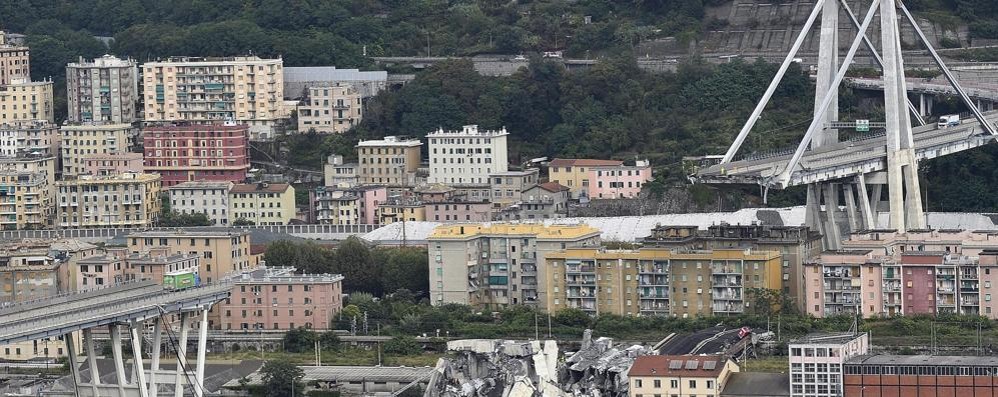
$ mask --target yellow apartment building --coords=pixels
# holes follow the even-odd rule
[[[380,225],[386,225],[404,220],[407,221],[425,221],[425,206],[421,203],[410,200],[403,202],[398,200],[392,201],[390,201],[379,205],[378,210],[378,219]]]
[[[667,315],[679,317],[694,317],[700,315],[734,315],[744,313],[751,303],[745,291],[754,288],[782,290],[780,253],[773,251],[755,251],[739,249],[718,249],[710,251],[679,251],[651,248],[636,250],[608,250],[596,248],[573,248],[547,254],[544,268],[547,297],[544,307],[551,312],[566,308],[576,308],[591,314],[611,313],[622,315]]]
[[[203,282],[208,283],[238,272],[251,268],[250,241],[249,232],[232,229],[227,231],[191,232],[180,230],[170,230],[150,231],[134,233],[127,236],[128,251],[133,254],[141,254],[156,250],[167,255],[173,255],[193,253],[199,255],[199,272]]]
[[[157,174],[127,173],[109,176],[98,176],[84,175],[74,179],[69,179],[56,182],[57,196],[55,225],[61,228],[130,227],[147,227],[155,225],[159,217],[161,206],[160,196],[161,186],[161,177]]]
[[[236,184],[228,191],[231,221],[243,218],[253,222],[257,225],[281,225],[289,223],[295,216],[296,209],[295,204],[295,188],[288,184],[278,183],[259,183],[255,184]]]
[[[360,185],[371,184],[387,185],[394,188],[415,186],[416,172],[420,166],[421,158],[421,142],[417,139],[406,139],[394,136],[388,136],[380,140],[360,141],[356,146],[358,153],[358,181]]]
[[[62,163],[62,171],[65,176],[86,174],[86,163],[83,156],[99,154],[121,154],[128,153],[130,146],[134,145],[138,131],[129,124],[114,124],[86,123],[85,124],[65,125],[60,128],[61,137],[60,144]]]
[[[298,108],[298,131],[302,133],[314,130],[320,133],[343,133],[362,121],[362,108],[361,95],[351,84],[343,83],[337,83],[337,85],[308,87],[308,97],[303,99]]]
[[[52,212],[51,180],[44,172],[20,171],[13,171],[0,169],[0,227],[4,230],[29,229],[41,229],[50,225]]]
[[[24,79],[12,79],[5,85],[0,84],[0,123],[5,122],[43,120],[54,124],[53,84],[51,80],[35,82]]]

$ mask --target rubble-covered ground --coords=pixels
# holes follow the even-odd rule
[[[611,338],[592,339],[591,331],[587,330],[584,335],[581,349],[560,363],[556,341],[522,341],[477,339],[452,341],[448,343],[448,349],[455,354],[455,358],[440,360],[437,375],[431,378],[424,397],[525,397],[542,396],[555,397],[584,396],[603,397],[626,396],[628,387],[627,374],[636,357],[653,353],[651,349],[640,345],[615,347]]]

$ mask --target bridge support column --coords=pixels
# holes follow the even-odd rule
[[[857,215],[856,200],[854,194],[853,184],[849,183],[842,184],[846,209],[846,213],[850,229],[850,232],[857,231],[860,227]]]
[[[149,395],[153,397],[158,396],[157,373],[160,367],[160,358],[162,339],[162,325],[160,317],[153,320],[153,333],[149,382]]]
[[[208,317],[210,306],[202,310],[202,317],[199,331],[197,361],[195,379],[196,383],[195,388],[195,397],[204,397],[204,371],[205,365],[204,363],[207,345]]]
[[[142,341],[140,331],[141,331],[142,323],[137,321],[132,321],[129,325],[129,327],[131,338],[133,361],[135,368],[135,376],[132,383],[139,387],[138,388],[140,397],[149,397],[142,360]]]
[[[128,384],[125,371],[121,344],[122,342],[118,324],[110,324],[108,328],[110,336],[113,359],[117,378],[116,385],[118,386],[119,396],[126,396],[124,386]]]
[[[175,397],[183,397],[184,392],[182,379],[187,376],[186,369],[187,365],[186,354],[186,350],[188,338],[189,326],[189,314],[186,312],[180,312],[180,333],[177,348],[177,361],[175,381]]]
[[[74,333],[71,332],[62,336],[66,345],[72,379],[73,379],[75,393],[77,397],[79,396],[79,390],[78,385],[82,384],[79,371],[79,365],[77,348],[74,337]]]
[[[876,228],[876,219],[871,207],[871,198],[868,194],[865,175],[860,172],[857,176],[857,184],[859,192],[860,205],[863,221],[863,227],[867,229],[872,229]],[[879,196],[875,199],[879,200]]]
[[[828,244],[826,248],[834,250],[838,250],[841,245],[842,234],[836,220],[839,208],[838,201],[838,192],[834,183],[826,183],[823,188],[825,201],[825,219],[826,225],[825,229],[828,234],[826,239]]]
[[[809,184],[807,187],[807,200],[805,216],[805,223],[808,227],[822,235],[823,239],[824,239],[826,235],[824,225],[822,221],[819,185],[817,184]]]
[[[83,329],[84,342],[90,375],[90,383],[92,386],[93,397],[98,395],[98,386],[101,382],[96,360],[95,344],[91,328]]]

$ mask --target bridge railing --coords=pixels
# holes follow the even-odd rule
[[[263,225],[241,226],[204,226],[182,227],[146,227],[124,228],[119,227],[107,228],[78,228],[23,230],[12,230],[0,231],[0,239],[27,239],[80,238],[101,238],[108,239],[121,235],[150,230],[166,230],[170,231],[183,230],[194,231],[207,228],[217,229],[226,228],[241,230],[264,230],[272,233],[297,234],[342,235],[360,235],[368,233],[384,225],[364,224],[343,225],[329,224],[295,224],[291,225]]]

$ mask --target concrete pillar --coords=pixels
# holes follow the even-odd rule
[[[111,324],[108,327],[111,340],[111,344],[114,364],[116,373],[117,383],[119,391],[119,396],[126,396],[124,387],[127,383],[122,352],[121,343],[122,343],[119,331],[119,326],[116,324]]]
[[[876,228],[876,216],[872,210],[870,203],[872,199],[868,194],[865,175],[861,173],[857,175],[857,184],[859,191],[860,207],[862,212],[863,222],[863,227],[867,229],[872,229]],[[875,199],[879,200],[879,196]]]
[[[92,329],[88,328],[83,330],[84,342],[90,375],[90,381],[92,388],[93,396],[99,396],[97,385],[101,383],[99,372],[96,361],[95,345],[92,333]]]
[[[902,170],[903,165],[899,159],[904,152],[900,151],[888,151],[887,156],[888,170],[887,174],[888,182],[889,210],[890,212],[889,227],[903,233],[907,230],[906,225],[904,202],[903,180],[904,181]]]
[[[934,112],[933,108],[934,106],[934,96],[930,95],[926,97],[926,101],[928,115],[932,115]]]
[[[853,232],[857,230],[861,227],[857,218],[857,213],[856,202],[854,194],[853,185],[850,183],[844,183],[842,186],[845,200],[846,212],[850,229],[849,231]]]
[[[153,334],[150,371],[149,380],[149,395],[153,397],[158,396],[158,392],[157,377],[156,373],[160,367],[160,359],[162,339],[162,328],[161,319],[158,317],[153,320],[154,329]]]
[[[924,94],[919,94],[919,115],[923,117],[927,117],[926,108],[926,95]]]
[[[805,216],[805,223],[808,227],[822,235],[824,240],[825,235],[824,224],[821,219],[820,201],[820,197],[817,184],[809,184],[807,187],[807,200]]]
[[[142,363],[142,357],[141,336],[140,332],[142,324],[141,322],[134,321],[129,324],[133,357],[133,361],[135,364],[135,377],[132,382],[138,387],[140,397],[149,397],[145,376],[145,372]]]
[[[181,312],[180,317],[180,334],[177,349],[177,361],[175,383],[175,397],[184,397],[183,381],[186,376],[186,369],[187,364],[186,355],[186,350],[188,338],[189,326],[189,314],[186,312]]]
[[[905,203],[907,220],[906,221],[908,228],[913,229],[926,229],[926,223],[921,194],[917,163],[913,150],[909,150],[909,162],[907,166],[903,167],[904,180],[907,192]]]
[[[66,345],[71,375],[75,385],[79,385],[81,382],[79,371],[79,364],[77,350],[77,346],[76,346],[73,333],[62,335]],[[79,396],[78,387],[75,391],[75,396]]]
[[[207,337],[209,308],[204,309],[202,312],[202,317],[199,332],[196,373],[195,397],[204,397],[204,371]]]
[[[841,246],[842,235],[836,221],[838,209],[838,194],[835,183],[826,183],[823,187],[823,191],[825,200],[826,230],[828,232],[827,239],[829,249],[838,250]]]
[[[818,115],[821,111],[820,107],[827,93],[835,88],[831,86],[839,67],[839,42],[838,37],[840,6],[837,1],[825,1],[821,13],[821,21],[816,82],[815,105],[814,114]],[[812,140],[811,148],[815,148],[838,142],[838,129],[832,129],[824,128],[817,132]],[[838,120],[838,104],[837,89],[827,112],[821,120],[825,123]]]

